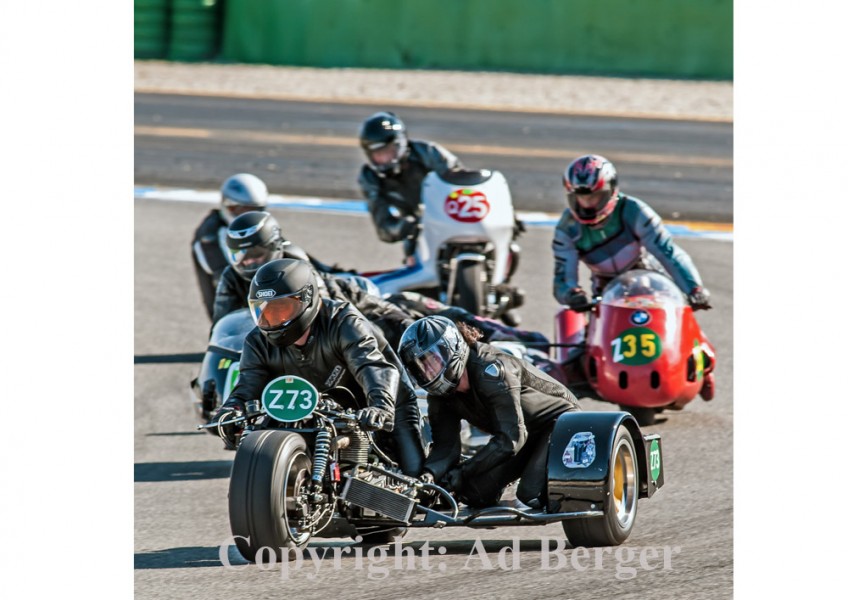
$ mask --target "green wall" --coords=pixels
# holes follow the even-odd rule
[[[221,58],[226,61],[328,67],[419,68],[486,70],[729,79],[733,76],[732,44],[733,0],[240,0],[226,0]]]

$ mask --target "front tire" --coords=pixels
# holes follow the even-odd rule
[[[268,552],[278,560],[289,560],[293,558],[288,548],[305,546],[311,536],[311,531],[299,528],[298,520],[302,515],[302,506],[297,502],[301,492],[309,483],[312,465],[305,440],[297,433],[271,430],[263,430],[249,434],[238,448],[233,464],[229,490],[229,510],[231,530],[238,550],[247,561],[256,562],[257,555],[263,547],[262,560],[270,560]]]
[[[478,261],[464,260],[457,265],[455,296],[454,305],[464,309],[475,315],[482,315],[485,307],[484,264]]]
[[[615,546],[624,542],[629,536],[635,523],[639,490],[638,458],[632,436],[626,426],[620,425],[614,439],[612,456],[608,478],[609,496],[604,504],[604,517],[594,517],[562,521],[563,530],[570,543],[575,547]]]

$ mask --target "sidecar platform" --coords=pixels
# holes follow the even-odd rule
[[[600,510],[578,511],[568,512],[550,513],[542,509],[521,509],[505,506],[495,506],[481,509],[473,509],[469,507],[464,507],[456,512],[438,511],[423,507],[418,507],[418,515],[423,514],[424,519],[413,519],[407,526],[412,527],[429,527],[438,528],[454,526],[469,527],[485,527],[531,525],[540,525],[574,518],[601,517],[605,514]]]

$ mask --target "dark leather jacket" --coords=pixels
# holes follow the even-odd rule
[[[477,342],[471,347],[466,368],[469,377],[470,391],[443,398],[428,397],[429,417],[433,435],[433,446],[424,468],[430,471],[438,481],[460,458],[460,420],[464,419],[492,436],[491,440],[470,459],[462,464],[462,477],[467,478],[488,470],[515,456],[529,439],[547,430],[562,413],[579,409],[577,398],[563,385],[525,361],[485,343]]]
[[[208,274],[217,277],[228,264],[226,257],[219,241],[220,230],[228,226],[221,217],[217,207],[207,215],[198,227],[195,232],[192,244],[193,248],[193,258],[203,269]]]
[[[338,385],[348,388],[356,397],[356,409],[371,406],[386,410],[393,414],[400,376],[398,368],[384,356],[372,328],[362,315],[348,303],[321,299],[323,305],[313,323],[306,344],[302,346],[277,347],[267,341],[258,328],[254,328],[246,337],[241,357],[239,379],[229,399],[245,401],[260,399],[263,390],[269,381],[283,375],[296,375],[308,380],[321,392]]]
[[[216,289],[213,308],[212,321],[213,325],[229,313],[248,306],[247,300],[251,280],[243,278],[229,264],[221,275]],[[310,262],[317,272],[336,269],[323,264],[307,254],[301,247],[289,243],[283,247],[282,258],[298,259]]]
[[[417,223],[421,215],[420,191],[423,178],[432,171],[440,172],[462,166],[457,157],[436,143],[426,141],[410,140],[408,156],[404,159],[401,174],[382,176],[368,164],[363,165],[359,175],[358,182],[365,198],[379,237],[384,242],[397,242],[416,235],[416,230],[411,227],[411,223]],[[393,216],[390,210],[393,205],[401,216]]]
[[[380,297],[366,293],[356,285],[352,285],[348,280],[331,274],[322,274],[329,297],[338,300],[345,300],[350,302],[371,322],[379,328],[393,349],[397,348],[401,337],[406,328],[414,322],[414,317],[395,304]]]

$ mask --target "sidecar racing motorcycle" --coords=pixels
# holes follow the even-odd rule
[[[307,380],[294,376],[282,376],[268,383],[260,400],[248,403],[246,414],[222,423],[197,427],[218,428],[237,423],[243,426],[232,468],[229,490],[229,518],[235,546],[244,558],[255,562],[260,552],[270,552],[279,561],[293,558],[291,549],[304,547],[312,537],[361,537],[371,543],[386,543],[400,538],[410,527],[486,527],[546,524],[559,521],[573,546],[606,546],[622,544],[630,535],[635,523],[638,499],[651,497],[664,483],[664,467],[660,435],[643,436],[633,416],[620,412],[569,412],[560,416],[552,433],[547,466],[547,509],[535,509],[501,506],[473,509],[460,505],[443,487],[404,475],[375,442],[376,434],[361,429],[351,408],[345,408],[343,387],[320,394]]]
[[[225,402],[236,383],[239,372],[239,362],[245,337],[255,326],[248,309],[244,308],[228,313],[216,323],[212,330],[198,376],[190,382],[192,402],[201,418],[208,420],[217,408]]]
[[[679,288],[663,273],[645,270],[632,270],[619,275],[606,286],[601,296],[596,298],[582,311],[564,308],[555,317],[554,346],[551,353],[554,369],[550,363],[542,367],[569,387],[588,386],[595,397],[615,404],[634,415],[640,425],[652,425],[658,412],[666,409],[679,410],[700,394],[704,400],[711,400],[715,392],[714,371],[716,363],[715,350],[698,324],[691,308]],[[527,358],[534,361],[532,352]]]
[[[375,283],[383,294],[396,294],[407,289],[430,293],[435,290],[434,297],[443,303],[460,307],[476,315],[502,319],[507,325],[518,326],[519,319],[512,310],[524,304],[524,292],[509,283],[518,265],[520,249],[514,241],[517,226],[509,187],[502,173],[489,170],[454,170],[439,174],[433,171],[424,178],[421,189],[422,214],[415,255],[416,265],[391,271],[363,273]]]

